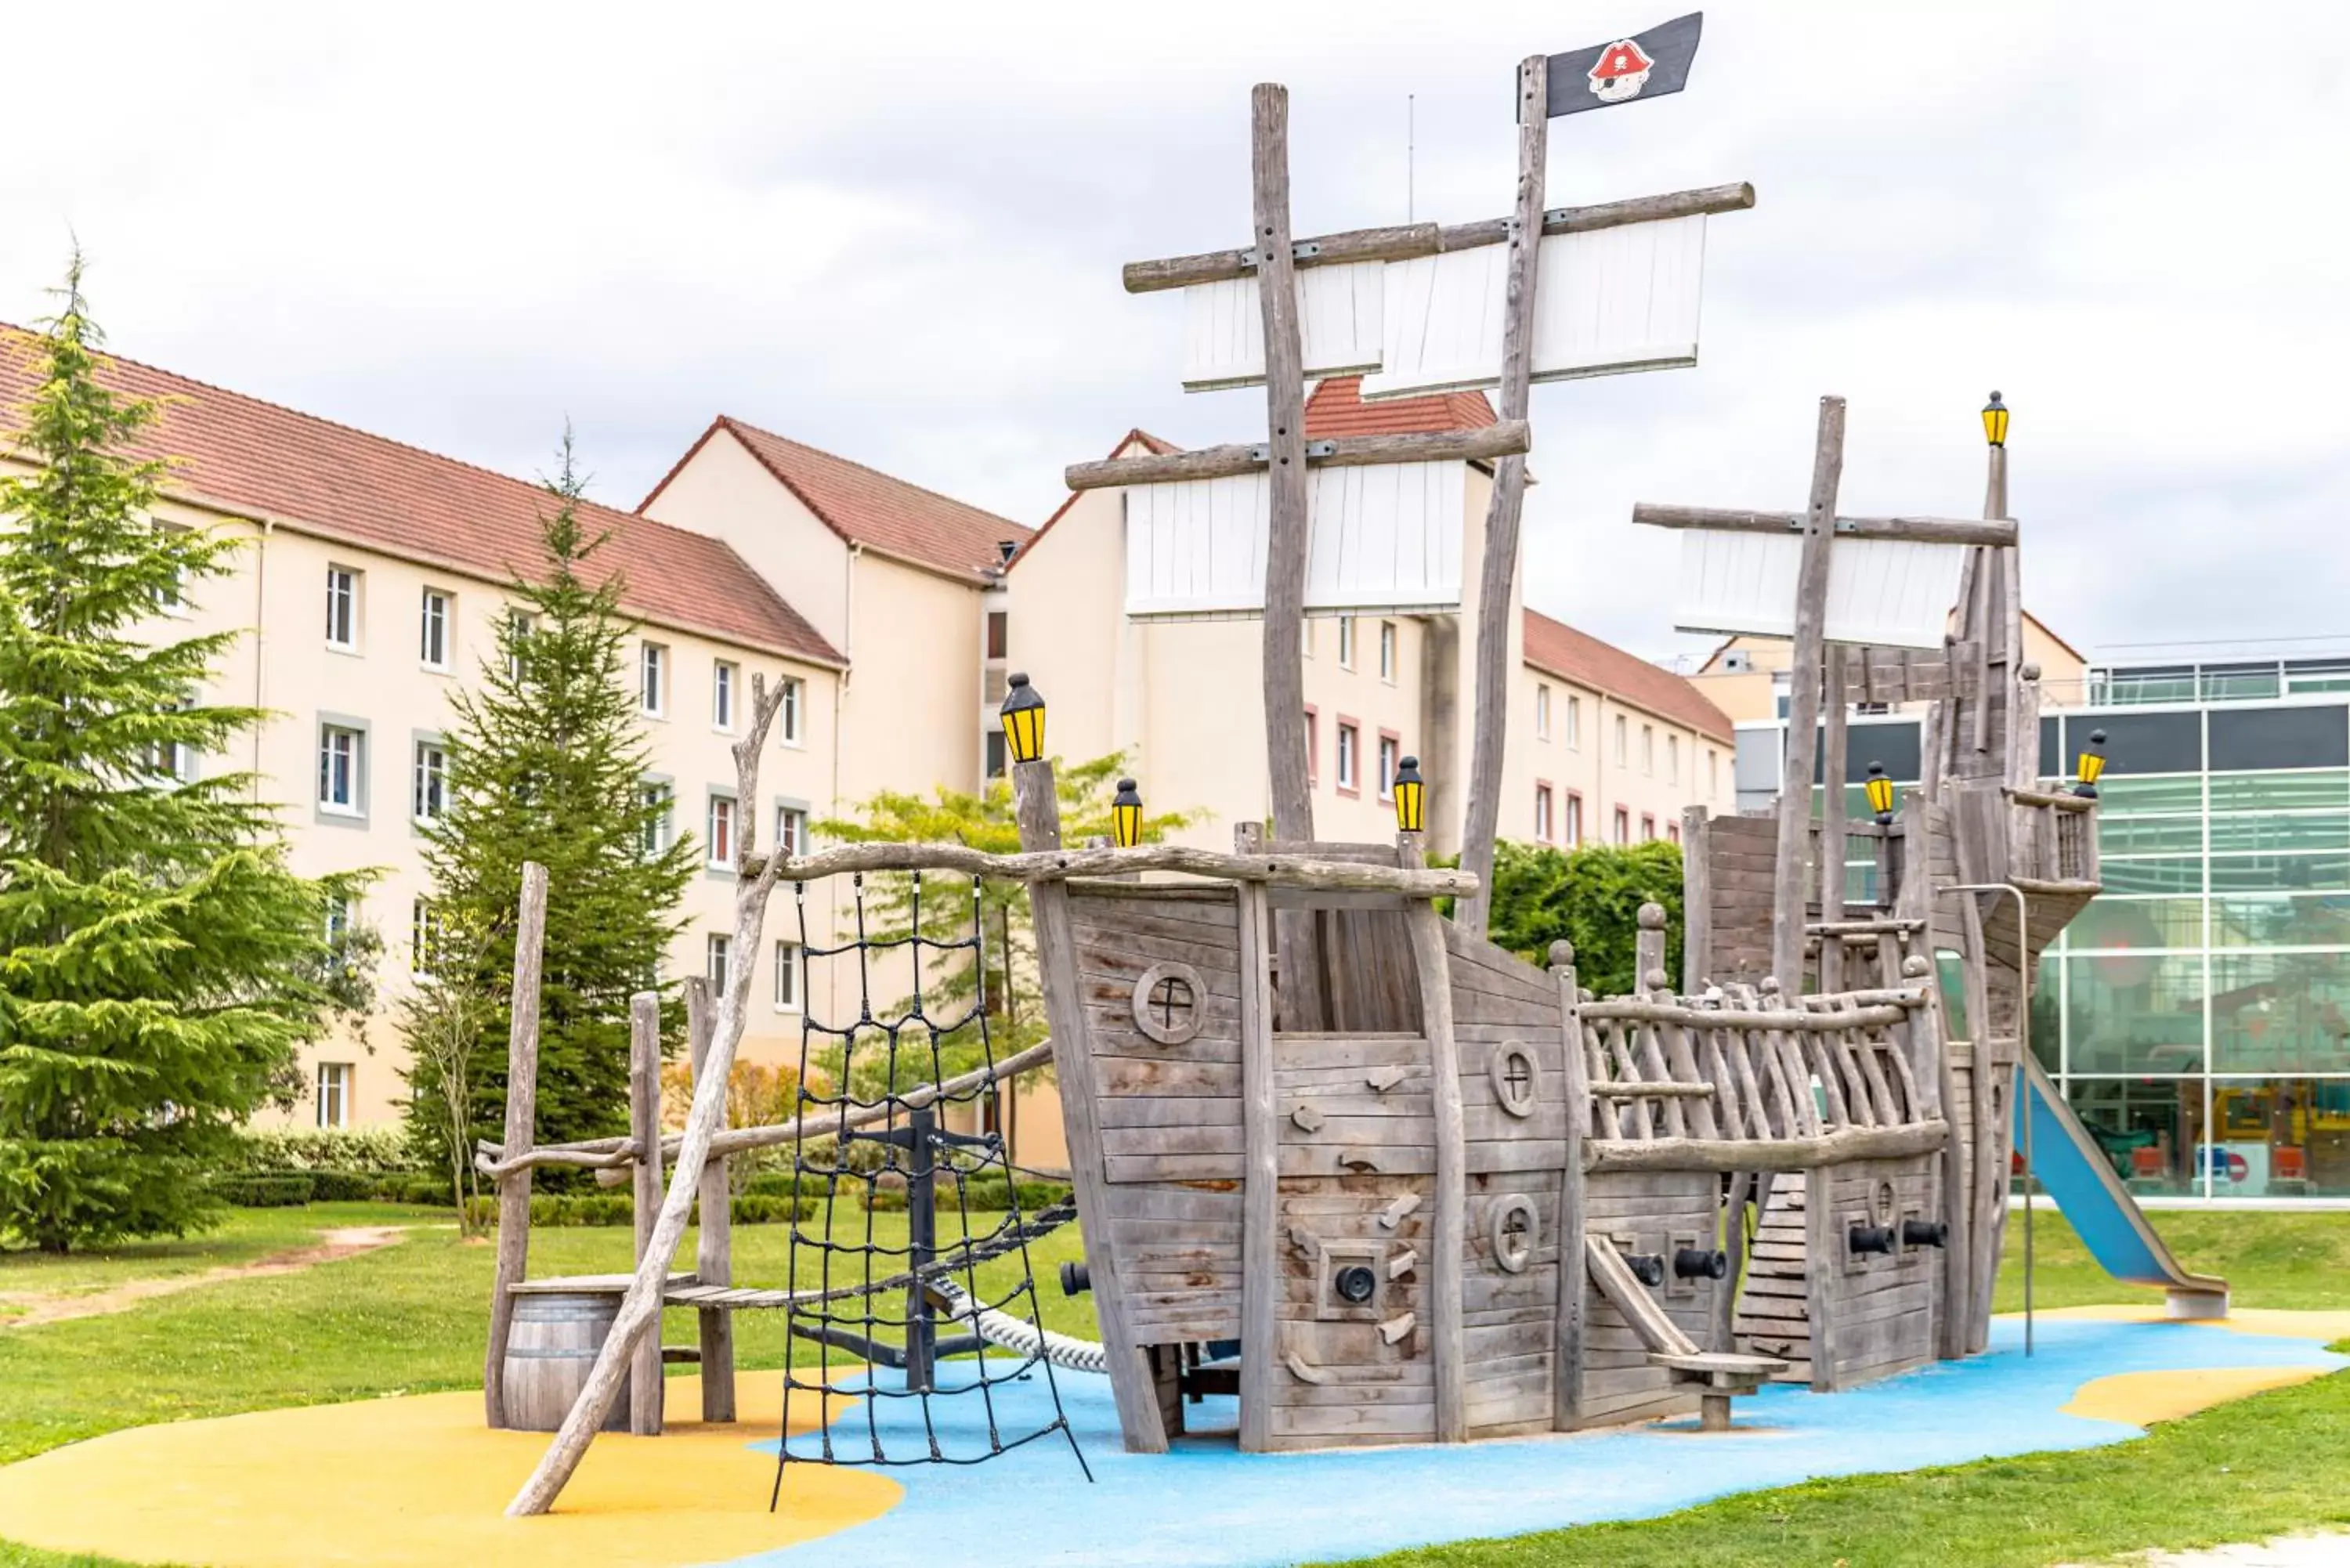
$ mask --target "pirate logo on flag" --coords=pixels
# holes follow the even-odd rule
[[[1694,13],[1611,42],[1548,57],[1546,112],[1551,116],[1565,115],[1632,101],[1651,99],[1683,91],[1701,35],[1702,13]]]
[[[1603,47],[1598,58],[1587,72],[1590,92],[1603,102],[1615,103],[1637,98],[1648,82],[1655,63],[1636,39],[1626,37]]]

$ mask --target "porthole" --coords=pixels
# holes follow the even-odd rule
[[[1495,1197],[1488,1209],[1489,1237],[1496,1261],[1504,1271],[1513,1273],[1523,1272],[1528,1266],[1537,1240],[1537,1215],[1532,1199],[1523,1193],[1511,1193]]]
[[[1534,1055],[1527,1046],[1517,1041],[1507,1041],[1494,1047],[1488,1067],[1495,1095],[1504,1111],[1520,1118],[1530,1116],[1535,1108],[1539,1075]]]
[[[1203,1024],[1207,992],[1198,971],[1187,963],[1171,961],[1151,965],[1134,983],[1131,1007],[1138,1028],[1149,1039],[1163,1045],[1180,1045],[1198,1036]]]

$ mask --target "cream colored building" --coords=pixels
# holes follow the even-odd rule
[[[186,758],[188,769],[251,772],[261,798],[278,804],[296,872],[376,871],[351,919],[370,923],[385,940],[376,1015],[305,1052],[302,1120],[341,1126],[391,1120],[406,1093],[393,1007],[412,983],[432,904],[420,853],[443,784],[451,701],[492,654],[512,572],[536,567],[548,498],[541,487],[130,361],[112,360],[104,378],[123,393],[166,402],[147,450],[174,461],[158,522],[224,530],[247,541],[232,574],[192,586],[179,635],[224,629],[239,635],[205,696],[269,713],[233,755]],[[652,761],[646,784],[671,798],[671,831],[698,839],[705,864],[685,890],[669,971],[723,974],[738,962],[754,966],[746,1059],[796,1061],[805,1000],[792,953],[802,929],[791,899],[775,900],[762,952],[732,953],[734,840],[754,821],[762,842],[806,837],[809,824],[883,784],[913,789],[977,781],[979,743],[971,725],[984,561],[1026,530],[803,447],[797,462],[858,475],[860,538],[826,534],[773,477],[748,486],[716,510],[723,420],[650,499],[680,523],[585,504],[585,528],[606,536],[594,559],[620,576],[625,611],[640,623],[626,654]],[[733,746],[750,722],[753,679],[787,686],[754,803],[737,800]],[[16,328],[0,328],[0,409],[26,397],[35,346]],[[975,552],[959,567],[911,557],[952,514]],[[842,916],[830,883],[812,888],[807,934],[827,940]],[[892,512],[914,517],[903,555],[889,548]],[[775,591],[785,580],[807,597],[806,612]],[[22,471],[4,436],[0,470]],[[862,686],[850,679],[850,649],[862,654]]]
[[[1773,722],[1784,718],[1793,643],[1787,639],[1740,635],[1728,638],[1713,649],[1689,680],[1735,723]],[[2040,665],[2042,688],[2050,704],[2078,702],[2085,686],[2087,662],[2083,655],[2027,611],[2022,616],[2026,660]]]

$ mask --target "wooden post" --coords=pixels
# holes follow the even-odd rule
[[[1466,1440],[1466,1367],[1463,1294],[1467,1247],[1465,1122],[1458,1045],[1454,1033],[1450,966],[1442,919],[1430,900],[1409,899],[1405,913],[1420,995],[1430,1065],[1435,1147],[1435,1202],[1430,1222],[1428,1303],[1434,1384],[1434,1436],[1439,1443]],[[1399,834],[1398,862],[1409,869],[1425,864],[1419,834]]]
[[[1239,1448],[1243,1451],[1263,1451],[1271,1447],[1272,1398],[1276,1379],[1286,1376],[1278,1316],[1283,1283],[1280,1239],[1277,1103],[1274,1063],[1271,961],[1274,928],[1263,884],[1237,884],[1242,1110],[1243,1126],[1242,1297],[1242,1366]],[[1260,852],[1264,836],[1260,823],[1235,824],[1234,853],[1247,855]]]
[[[525,861],[521,872],[514,978],[510,1000],[510,1029],[504,1148],[508,1156],[528,1152],[534,1142],[544,934],[548,883],[546,866]],[[514,1309],[513,1290],[526,1277],[532,1178],[527,1167],[506,1175],[498,1184],[498,1234],[493,1299],[484,1370],[485,1422],[494,1429],[506,1428],[504,1374]]]
[[[1574,1429],[1581,1424],[1580,1378],[1585,1356],[1584,1298],[1586,1293],[1585,1142],[1591,1135],[1589,1075],[1582,1038],[1575,952],[1570,942],[1554,941],[1549,952],[1552,973],[1558,988],[1566,1093],[1566,1141],[1558,1194],[1558,1280],[1554,1354],[1554,1421],[1559,1430]]]
[[[640,1269],[650,1252],[663,1192],[660,1105],[660,1009],[659,994],[650,991],[634,993],[630,1008],[630,1127],[639,1155],[633,1168],[633,1206],[635,1256]],[[659,1436],[662,1426],[664,1384],[661,1337],[657,1318],[652,1331],[643,1335],[635,1351],[630,1381],[629,1430],[636,1435]],[[660,1259],[665,1272],[669,1260]]]
[[[1035,957],[1050,1026],[1068,1154],[1095,1306],[1126,1449],[1132,1453],[1165,1453],[1168,1445],[1150,1366],[1127,1323],[1127,1304],[1102,1190],[1105,1168],[1088,1033],[1077,980],[1076,945],[1067,888],[1059,878],[1029,883]],[[1054,769],[1048,760],[1014,763],[1015,809],[1023,849],[1038,851],[1060,848],[1060,830]]]
[[[1276,836],[1303,841],[1313,836],[1304,716],[1301,624],[1308,553],[1308,474],[1305,451],[1303,355],[1292,241],[1286,130],[1288,94],[1279,84],[1260,83],[1253,90],[1252,172],[1267,400],[1270,504],[1263,629],[1263,687],[1271,805]]]
[[[1491,888],[1507,728],[1507,702],[1513,671],[1510,656],[1513,591],[1525,483],[1525,457],[1517,454],[1496,460],[1486,522],[1477,615],[1474,729],[1461,864],[1480,877],[1479,891],[1456,902],[1455,921],[1471,936],[1485,936],[1492,906]],[[1527,420],[1545,183],[1548,113],[1548,56],[1537,54],[1521,62],[1518,82],[1519,170],[1507,272],[1503,364],[1498,390],[1502,421]]]
[[[1824,675],[1825,618],[1835,514],[1842,465],[1846,405],[1840,396],[1821,399],[1813,480],[1801,547],[1790,690],[1790,706],[1773,876],[1773,971],[1789,999],[1802,995],[1803,955],[1806,913],[1804,859],[1809,836],[1811,792]]]
[[[705,1163],[699,1187],[700,1223],[695,1276],[702,1285],[731,1285],[731,1190],[726,1157],[716,1154]],[[702,1420],[712,1423],[731,1423],[736,1419],[735,1376],[733,1314],[706,1307],[697,1313]],[[697,1089],[705,1075],[714,1022],[706,978],[692,975],[684,981],[692,1078]]]
[[[1819,857],[1820,919],[1825,924],[1842,922],[1844,912],[1846,813],[1845,780],[1848,770],[1847,704],[1846,699],[1846,648],[1831,642],[1824,649],[1825,735],[1824,740],[1823,777],[1824,799]],[[1825,935],[1821,940],[1818,967],[1819,991],[1832,994],[1845,989],[1843,943]]]
[[[1709,809],[1700,805],[1683,809],[1682,840],[1684,876],[1684,963],[1681,982],[1682,994],[1691,997],[1701,994],[1711,968],[1710,950],[1712,903]]]

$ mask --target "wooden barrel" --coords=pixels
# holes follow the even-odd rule
[[[621,1298],[618,1291],[564,1289],[535,1284],[517,1288],[504,1366],[504,1397],[508,1426],[517,1430],[557,1431],[586,1383],[619,1312]],[[629,1383],[626,1377],[601,1429],[627,1431],[630,1406]]]

